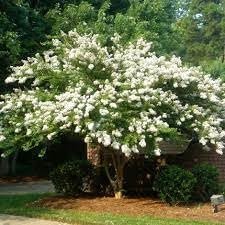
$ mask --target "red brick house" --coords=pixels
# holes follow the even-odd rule
[[[220,175],[219,176],[219,180],[221,183],[225,183],[225,153],[224,155],[220,155],[214,150],[207,151],[203,149],[202,148],[201,144],[191,144],[186,148],[184,145],[182,149],[173,148],[173,146],[167,149],[161,157],[158,157],[165,159],[168,163],[173,164],[177,164],[182,166],[186,168],[190,168],[197,164],[202,163],[208,163],[213,165],[217,167],[219,171]],[[99,147],[95,148],[91,147],[87,147],[87,157],[94,165],[98,165],[101,164],[102,160],[101,151]]]
[[[172,163],[176,163],[183,166],[187,168],[190,168],[197,164],[202,163],[208,163],[213,165],[217,167],[219,171],[219,180],[221,183],[225,183],[225,154],[221,155],[219,154],[213,149],[209,151],[204,150],[201,145],[202,144],[191,144],[187,150],[180,154],[171,156],[172,155],[168,156],[168,160]]]

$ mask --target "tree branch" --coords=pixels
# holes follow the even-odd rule
[[[106,163],[104,163],[104,166],[106,174],[110,182],[114,189],[115,185],[115,182],[112,178],[109,172],[109,171],[108,167]]]

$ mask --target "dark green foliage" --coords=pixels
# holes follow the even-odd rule
[[[78,5],[70,4],[66,6],[65,7],[63,11],[60,7],[57,7],[49,11],[46,15],[47,20],[51,23],[52,29],[52,34],[56,35],[60,33],[61,30],[65,32],[67,32],[74,29],[75,28],[80,32],[85,32],[87,33],[92,31],[93,27],[97,21],[98,17],[96,9],[93,6],[86,2],[82,2],[82,3]]]
[[[135,39],[139,37],[143,37],[147,40],[152,41],[154,45],[154,49],[160,54],[174,53],[179,38],[178,34],[174,28],[176,21],[177,1],[163,0],[158,0],[146,1],[138,0],[136,1],[131,1],[130,0],[131,4],[125,15],[125,20],[123,26],[120,26],[120,29],[130,29],[130,40],[131,38]],[[118,33],[120,33],[123,35],[126,35],[126,30]],[[134,21],[126,23],[129,19]],[[118,32],[119,28],[117,27],[116,31]]]
[[[4,86],[3,87],[4,82],[3,82],[6,77],[8,72],[9,72],[9,66],[17,61],[21,51],[21,45],[18,34],[14,30],[14,25],[12,24],[4,13],[0,13],[0,90],[2,90]]]
[[[179,24],[183,34],[184,47],[185,47],[184,59],[193,64],[198,65],[201,61],[216,60],[220,60],[224,63],[225,51],[225,44],[224,40],[225,28],[225,4],[224,0],[212,0],[208,1],[196,0],[189,1],[188,13],[183,17],[182,17]]]
[[[80,32],[91,32],[100,34],[101,41],[106,44],[110,44],[110,39],[114,33],[120,34],[122,38],[121,41],[125,44],[131,41],[131,42],[141,37],[153,42],[154,50],[161,54],[173,53],[176,52],[176,47],[179,40],[179,36],[177,31],[173,25],[176,21],[176,1],[174,2],[166,0],[142,1],[143,0],[133,1],[118,1],[115,0],[111,1],[102,1],[102,4],[98,8],[90,2],[85,2],[83,1],[79,4],[69,4],[64,7],[57,7],[49,11],[46,16],[47,20],[51,23],[52,29],[52,35],[58,34],[62,30],[65,32],[75,28]]]
[[[75,160],[73,161],[67,162],[59,166],[50,173],[50,178],[54,185],[57,192],[67,195],[71,195],[74,196],[83,192],[89,185],[92,178],[95,177],[94,170],[93,166],[88,162],[90,161],[82,160]]]
[[[43,47],[41,43],[46,40],[46,36],[50,31],[47,21],[36,11],[30,8],[28,4],[23,3],[23,1],[4,0],[0,0],[0,92],[4,91],[5,88],[4,81],[6,77],[10,72],[10,65],[14,65],[19,63],[21,59],[25,58],[28,56],[34,55],[37,51],[42,51]]]
[[[205,163],[205,164],[196,165],[192,170],[192,172],[195,177],[197,181],[196,185],[195,185],[193,197],[197,200],[206,201],[208,201],[213,194],[218,194],[219,190],[219,185],[218,180],[219,174],[218,170],[215,166],[208,164]]]
[[[161,170],[155,180],[154,185],[154,189],[162,200],[172,204],[177,203],[183,202],[185,203],[189,201],[190,201],[193,189],[195,184],[196,184],[196,180],[193,174],[192,173],[177,166],[173,165],[169,166],[167,166],[161,169]]]

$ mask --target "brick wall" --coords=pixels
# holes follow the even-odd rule
[[[87,158],[93,165],[98,166],[102,164],[101,150],[100,146],[95,146],[88,144],[87,145]]]
[[[186,168],[191,168],[195,165],[201,163],[205,163],[203,162],[209,163],[217,167],[219,171],[220,175],[219,174],[219,179],[221,183],[225,183],[225,154],[223,155],[219,155],[219,154],[214,151],[216,150],[207,151],[203,150],[200,144],[193,144],[182,154],[167,155],[166,157],[167,159],[167,163],[172,164],[177,164],[182,166]],[[94,146],[88,145],[87,148],[87,159],[91,162],[96,166],[97,166],[101,165],[103,161],[101,148],[98,146],[92,147]]]
[[[182,154],[174,156],[168,156],[167,162],[172,163],[176,163],[181,165],[187,168],[190,168],[197,164],[206,162],[211,164],[217,167],[219,171],[220,175],[219,174],[219,179],[221,183],[225,183],[225,154],[223,155],[219,155],[219,154],[214,151],[216,150],[207,151],[203,150],[200,144],[192,144],[189,148],[188,150],[187,150]]]

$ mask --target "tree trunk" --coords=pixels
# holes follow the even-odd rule
[[[225,42],[223,48],[222,62],[223,63],[225,63]]]
[[[115,197],[117,199],[121,199],[123,196],[123,192],[124,192],[123,188],[124,176],[124,168],[129,159],[122,153],[118,152],[113,151],[115,150],[110,150],[111,157],[114,170],[115,170],[115,176],[113,180],[112,176],[109,171],[109,164],[110,162],[104,159],[105,169],[107,176],[113,188]],[[105,156],[104,157],[105,159]]]
[[[8,157],[6,158],[0,158],[0,175],[8,175],[9,173],[9,167],[10,169],[9,164],[9,158]]]
[[[115,197],[116,199],[120,199],[123,198],[123,192],[121,191],[117,192],[115,192]]]
[[[16,167],[18,155],[18,151],[17,150],[13,156],[11,163],[11,174],[14,175],[16,174]]]

